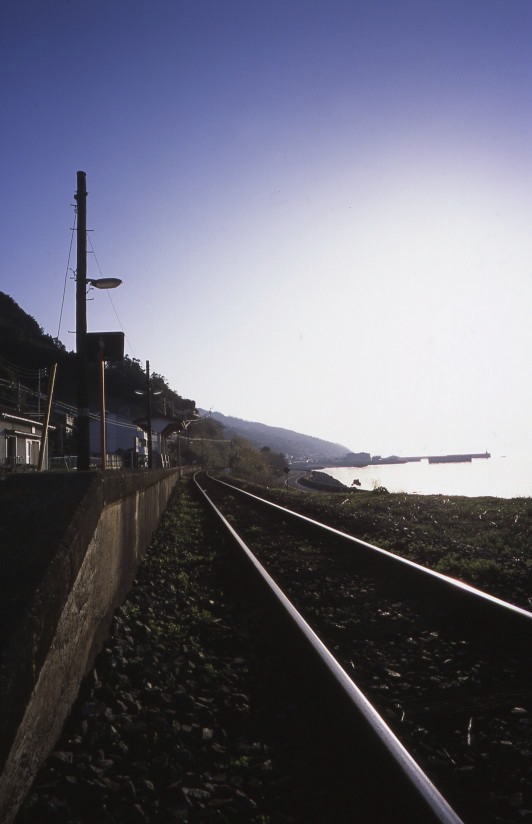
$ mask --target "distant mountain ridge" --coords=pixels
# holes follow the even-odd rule
[[[59,363],[55,395],[57,399],[76,406],[77,366],[75,353],[67,351],[63,344],[45,333],[36,320],[25,312],[10,296],[0,291],[0,402],[14,408],[22,400],[17,394],[17,368],[36,372],[55,363]],[[255,448],[269,447],[272,452],[285,454],[290,461],[306,461],[321,463],[342,459],[351,451],[345,446],[283,428],[271,426],[213,412],[212,418],[224,426],[228,438],[240,436],[250,442]],[[106,376],[108,410],[121,412],[126,405],[130,415],[139,417],[144,411],[144,401],[135,407],[135,390],[145,385],[145,374],[138,361],[132,360],[126,356],[123,362],[114,364]],[[158,380],[157,388],[164,388],[166,397],[174,401],[178,408],[194,408],[194,402],[183,398],[165,385],[165,379],[152,373],[152,381]],[[91,365],[93,378],[97,366]],[[24,406],[25,413],[30,414],[30,407]],[[201,415],[210,414],[202,410]]]
[[[270,426],[259,422],[248,421],[216,412],[209,413],[204,410],[199,410],[202,415],[210,414],[212,418],[224,425],[229,436],[245,438],[259,449],[265,446],[269,447],[272,451],[285,454],[292,460],[307,460],[318,462],[328,459],[343,458],[350,450],[345,446],[283,428]]]

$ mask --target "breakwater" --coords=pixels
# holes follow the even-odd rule
[[[384,486],[391,492],[400,492],[424,494],[462,495],[470,497],[487,496],[506,498],[532,496],[532,479],[530,473],[532,456],[527,454],[517,454],[504,457],[495,455],[489,460],[474,460],[470,462],[440,463],[429,464],[427,460],[393,465],[370,465],[364,468],[352,467],[327,467],[324,471],[336,478],[350,488],[354,479],[360,479],[362,490],[371,490],[376,486]]]
[[[402,461],[407,462],[415,462],[423,460],[428,460],[429,463],[453,463],[470,462],[474,459],[487,459],[491,458],[491,454],[487,452],[481,453],[468,453],[458,454],[434,455],[407,457],[403,458]]]

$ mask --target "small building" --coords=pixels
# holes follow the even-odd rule
[[[37,469],[43,429],[43,423],[34,419],[26,417],[17,412],[0,407],[0,469],[7,469],[21,468],[30,469]],[[46,446],[43,461],[43,467],[48,468],[48,451]]]
[[[143,444],[146,436],[141,427],[138,426],[127,417],[108,412],[106,412],[106,456],[113,456],[122,455],[125,459],[122,463],[127,469],[136,464],[136,455],[143,452]],[[101,457],[101,420],[90,418],[90,449],[91,455]]]
[[[170,465],[169,450],[168,445],[170,437],[182,429],[183,421],[186,416],[184,413],[182,417],[171,417],[157,413],[152,416],[151,424],[152,434],[152,442],[153,468],[165,468]],[[145,454],[147,459],[147,447],[148,427],[146,418],[134,420],[134,423],[144,431],[144,435],[146,448]]]

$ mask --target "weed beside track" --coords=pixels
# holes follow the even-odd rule
[[[411,495],[398,493],[352,492],[347,495],[317,493],[304,494],[291,489],[267,488],[237,481],[240,487],[371,543],[435,570],[464,581],[525,609],[532,610],[532,498],[505,499],[489,497],[476,498],[436,495]]]

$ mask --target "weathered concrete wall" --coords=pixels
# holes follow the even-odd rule
[[[105,636],[114,610],[123,600],[132,583],[140,560],[160,519],[177,478],[177,471],[162,470],[149,472],[78,473],[85,476],[85,484],[80,484],[80,498],[72,513],[67,530],[52,556],[42,577],[3,646],[0,676],[3,689],[3,704],[0,708],[0,821],[7,824],[12,820],[40,765],[52,748],[78,691],[82,677],[89,668]],[[46,494],[46,475],[41,475],[41,481],[31,481],[34,495],[36,482]],[[40,540],[37,523],[34,540]]]

